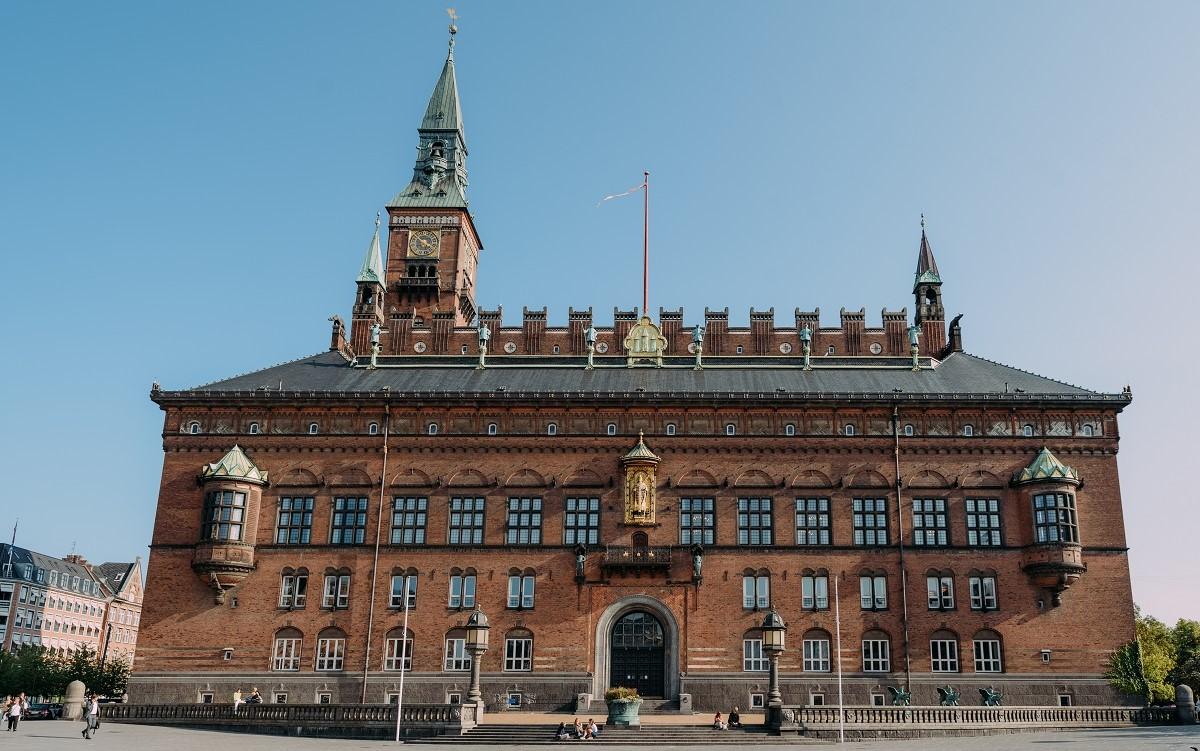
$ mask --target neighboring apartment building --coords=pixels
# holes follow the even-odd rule
[[[335,316],[329,352],[196,388],[151,391],[163,414],[164,461],[139,649],[129,690],[134,702],[197,701],[256,684],[273,701],[381,702],[396,692],[403,670],[412,701],[452,701],[465,695],[472,658],[464,651],[464,622],[475,607],[491,619],[491,649],[482,658],[484,695],[530,694],[549,709],[621,684],[670,700],[686,693],[705,711],[760,704],[769,680],[760,626],[771,609],[788,623],[788,647],[778,666],[786,703],[832,703],[837,695],[838,642],[848,704],[884,702],[887,687],[912,686],[914,704],[936,704],[938,686],[955,685],[966,698],[995,685],[1012,705],[1122,702],[1102,676],[1111,652],[1133,637],[1133,608],[1117,466],[1118,417],[1132,394],[1090,391],[966,353],[957,319],[946,325],[940,272],[923,228],[912,289],[915,312],[883,310],[881,327],[867,327],[864,312],[843,310],[838,327],[823,327],[818,311],[796,310],[794,325],[777,326],[773,311],[751,310],[748,327],[729,326],[728,309],[705,310],[702,332],[684,325],[683,310],[615,310],[611,327],[594,325],[591,308],[570,309],[565,326],[549,326],[545,308],[527,308],[517,323],[475,304],[481,244],[466,204],[466,140],[451,54],[421,120],[414,176],[390,202],[359,270],[350,336]],[[757,269],[740,250],[729,285],[801,269]],[[715,238],[736,220],[706,210]],[[497,261],[519,265],[518,251],[504,249]],[[679,265],[678,274],[727,273]],[[605,274],[602,259],[579,259]],[[555,283],[533,268],[530,281]]]
[[[105,618],[106,638],[106,655],[111,658],[120,658],[132,665],[136,649],[137,636],[140,621],[143,592],[141,562],[139,557],[131,563],[107,562],[94,567],[93,572],[101,581],[109,595]]]
[[[122,569],[123,573],[119,596],[115,596],[96,569],[80,556],[73,554],[61,559],[7,544],[0,544],[0,645],[10,651],[25,646],[41,646],[67,653],[83,645],[101,654],[113,646],[112,637],[115,632],[123,638],[116,645],[121,654],[131,662],[140,614],[141,583],[140,560],[132,564],[102,564],[110,570]],[[109,632],[106,625],[123,618],[122,631]]]

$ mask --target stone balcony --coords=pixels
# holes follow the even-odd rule
[[[601,561],[601,568],[607,571],[644,571],[651,570],[666,571],[670,569],[672,558],[672,548],[668,546],[635,547],[631,546],[606,546]]]

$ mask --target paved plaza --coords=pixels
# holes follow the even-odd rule
[[[320,748],[335,751],[376,750],[393,744],[383,741],[329,740],[279,737],[106,723],[89,742],[80,737],[81,723],[66,721],[26,721],[17,733],[0,732],[0,749],[42,750],[82,746],[95,751],[212,751],[217,748],[233,751],[315,751]],[[846,743],[844,748],[883,751],[1096,751],[1186,751],[1200,745],[1200,726],[1073,731],[980,737]],[[490,747],[465,745],[449,747],[463,751]],[[604,749],[639,748],[605,745]],[[810,742],[796,748],[814,748]],[[754,744],[746,744],[743,748],[753,751]],[[435,750],[439,746],[419,746]],[[781,746],[761,747],[776,750]]]

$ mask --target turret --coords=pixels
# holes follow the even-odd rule
[[[351,336],[351,348],[357,356],[369,355],[371,350],[371,333],[374,326],[382,326],[384,318],[385,277],[380,242],[380,217],[377,213],[374,234],[369,245],[356,281],[357,287],[356,299],[353,309]]]
[[[225,593],[242,582],[255,567],[255,542],[262,490],[268,483],[268,474],[257,467],[236,443],[220,460],[203,466],[198,478],[204,497],[199,539],[194,549],[192,568],[215,592],[215,603],[220,604],[225,601]]]
[[[946,344],[945,313],[942,298],[942,280],[926,232],[924,215],[921,219],[921,239],[913,289],[916,305],[915,324],[921,328],[921,339],[925,353],[936,356]]]

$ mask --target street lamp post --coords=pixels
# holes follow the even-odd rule
[[[771,727],[778,727],[781,720],[783,702],[779,686],[778,663],[779,656],[785,650],[786,624],[776,611],[772,610],[767,615],[761,627],[763,635],[763,648],[769,658],[769,690],[767,700],[767,724]]]
[[[480,686],[480,679],[481,669],[480,664],[482,656],[488,649],[489,626],[487,617],[481,610],[476,609],[469,618],[466,625],[466,647],[471,655],[471,683],[466,702],[475,704],[477,713],[481,713],[483,701]]]

